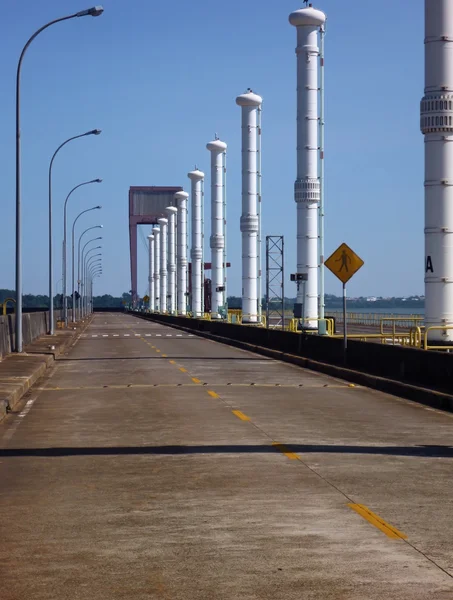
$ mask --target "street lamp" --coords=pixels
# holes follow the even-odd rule
[[[90,227],[83,231],[79,237],[78,244],[78,265],[79,265],[80,247],[81,241],[84,235],[89,231],[96,228],[103,228],[103,225],[96,225],[98,226],[94,226]],[[75,322],[74,318],[76,317],[73,317],[73,322]],[[78,267],[78,272],[79,270],[79,266]],[[73,254],[74,256],[74,251]]]
[[[50,304],[49,308],[50,312],[49,317],[49,334],[54,335],[53,299],[53,252],[52,229],[52,168],[54,159],[61,148],[71,141],[83,137],[91,135],[98,135],[102,132],[98,128],[84,133],[71,137],[64,142],[57,148],[52,157],[50,162],[48,175],[49,203],[48,213],[49,225],[49,240],[48,244],[49,248],[49,292]]]
[[[93,261],[87,268],[85,272],[85,281],[84,283],[86,287],[84,314],[88,314],[89,310],[89,297],[91,293],[92,284],[93,272],[102,273],[102,258]]]
[[[81,261],[79,257],[79,264],[80,270],[79,281],[81,289],[79,299],[79,315],[83,320],[84,314],[84,293],[86,293],[86,278],[87,260],[89,264],[89,262],[94,258],[98,256],[102,256],[102,253],[99,253],[90,257],[90,260],[88,261],[88,257],[91,252],[97,249],[101,249],[103,246],[100,246],[89,249],[84,257],[82,250]]]
[[[93,285],[94,279],[101,276],[102,274],[102,267],[98,267],[90,273],[91,277],[89,283],[89,288],[90,286],[89,292],[90,300],[87,299],[87,307],[87,311],[92,312],[94,311],[94,306]],[[91,307],[91,310],[88,308],[89,307]]]
[[[78,256],[78,282],[82,281],[83,283],[83,259],[85,248],[91,243],[97,240],[102,240],[102,237],[96,237],[98,238],[93,238],[85,243],[83,247],[82,248],[81,254],[82,258],[82,271],[81,269],[81,265],[80,256]],[[87,251],[87,256],[91,250],[98,249],[102,247],[103,246],[98,246]],[[79,307],[80,305],[80,297],[79,299]],[[79,244],[79,249],[80,249],[80,245]],[[79,251],[80,254],[80,250]]]
[[[21,70],[23,59],[28,48],[34,39],[43,31],[54,24],[77,17],[90,16],[99,16],[103,11],[103,6],[95,6],[95,7],[53,20],[49,22],[37,30],[29,39],[23,48],[19,58],[16,75],[16,124],[15,128],[16,142],[16,263],[15,267],[16,293],[16,311],[15,334],[16,339],[15,352],[22,352],[23,348],[22,329],[22,234],[21,210],[21,164],[20,160],[21,156],[20,123],[20,82]]]
[[[67,225],[67,205],[69,198],[74,191],[80,187],[89,184],[94,183],[98,183],[102,182],[102,179],[95,179],[85,182],[81,183],[74,187],[69,193],[66,198],[64,205],[64,229],[63,252],[63,298],[64,316],[64,320],[65,326],[67,326],[68,320],[67,293]]]
[[[75,323],[75,283],[74,278],[75,274],[74,255],[74,248],[75,242],[74,238],[75,234],[75,226],[78,219],[84,214],[93,210],[99,209],[103,208],[100,206],[96,206],[89,209],[82,211],[75,219],[73,223],[72,230],[72,267],[73,289],[73,303],[72,307],[73,315],[73,323]],[[79,248],[80,246],[80,237],[79,239]],[[91,228],[99,227],[100,226],[95,226]],[[88,229],[83,232],[84,234]]]

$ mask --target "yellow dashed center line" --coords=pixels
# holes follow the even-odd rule
[[[238,410],[234,410],[231,412],[241,420],[244,421],[250,421],[250,417],[249,417],[242,412]]]
[[[191,378],[194,383],[199,384],[202,382],[197,378],[193,377]]]
[[[216,392],[212,390],[208,390],[208,394],[213,398],[217,399],[221,397],[216,393]]]
[[[373,512],[364,505],[360,504],[355,504],[349,503],[348,506],[356,512],[371,524],[380,530],[384,533],[389,537],[395,539],[400,539],[404,540],[407,539],[407,536],[391,525],[386,522]]]
[[[184,373],[187,373],[187,370],[184,368],[183,367],[179,367],[179,370]]]
[[[169,363],[173,365],[175,365],[176,364],[174,360],[169,360]]]
[[[293,460],[299,460],[299,459],[298,455],[288,450],[288,448],[282,444],[278,442],[272,442],[272,446],[276,447],[277,449],[290,459]]]

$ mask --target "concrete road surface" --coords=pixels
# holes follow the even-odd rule
[[[17,412],[0,424],[0,600],[397,600],[451,600],[453,596],[453,416],[331,378],[190,335],[128,315],[100,313],[69,353],[30,391]]]

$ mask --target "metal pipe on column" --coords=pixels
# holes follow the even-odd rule
[[[258,205],[258,138],[257,134],[258,124],[258,110],[262,103],[262,98],[248,89],[247,92],[237,97],[235,102],[242,108],[242,215],[240,221],[240,227],[242,234],[242,322],[247,323],[258,323],[258,258],[259,254],[258,241],[259,224]]]
[[[186,315],[187,309],[187,297],[188,293],[187,286],[187,200],[189,196],[187,192],[182,191],[175,193],[175,198],[177,202],[177,291],[177,311],[178,315]]]
[[[148,294],[149,300],[148,307],[150,312],[154,312],[155,301],[154,284],[154,235],[150,234],[148,237],[149,245],[149,277],[148,275],[149,287]]]
[[[191,277],[192,299],[192,313],[195,318],[199,318],[203,316],[203,293],[204,289],[203,282],[203,223],[204,219],[202,202],[204,173],[196,169],[188,173],[188,176],[191,181],[191,218],[192,222],[191,241],[191,256],[192,264]]]
[[[168,217],[168,249],[167,268],[168,272],[167,305],[168,312],[173,315],[176,313],[176,216],[178,211],[176,207],[171,206],[166,208],[166,210]]]
[[[424,96],[420,103],[421,115],[420,122],[425,144],[425,257],[424,265],[425,285],[425,326],[428,342],[440,346],[453,344],[453,53],[453,3],[449,0],[425,0],[425,83]]]
[[[210,239],[211,255],[211,271],[212,291],[211,314],[212,319],[221,319],[225,301],[224,296],[225,287],[224,268],[224,256],[225,238],[224,234],[225,228],[224,179],[224,168],[227,144],[221,141],[217,138],[213,141],[209,142],[206,147],[211,152],[211,235]]]
[[[154,241],[154,282],[155,304],[155,311],[159,313],[161,312],[160,291],[160,227],[153,227]]]
[[[324,25],[326,18],[324,13],[310,6],[290,13],[289,23],[297,28],[297,176],[295,184],[295,200],[297,207],[297,273],[307,275],[306,284],[298,289],[296,302],[299,310],[303,306],[304,319],[302,325],[306,329],[318,329],[318,207],[320,200],[320,182],[318,174],[319,132],[319,117],[318,104],[319,86],[318,82],[319,60],[318,34],[320,27]]]
[[[160,313],[167,313],[167,255],[168,233],[168,220],[165,218],[159,218],[158,222],[160,226],[161,235],[160,242]]]

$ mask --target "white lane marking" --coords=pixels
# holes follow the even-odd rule
[[[188,334],[188,337],[194,337],[194,335],[192,334]]]
[[[102,337],[108,337],[108,334],[103,334]]]
[[[182,334],[176,334],[177,337],[182,337]]]
[[[166,337],[172,337],[172,334],[166,334]]]
[[[124,334],[124,337],[130,337],[130,334]]]
[[[156,337],[162,337],[162,335],[160,334],[156,334]]]
[[[119,337],[119,334],[113,334],[113,337]]]
[[[145,337],[151,337],[151,334],[145,334]]]
[[[98,337],[98,336],[99,335],[96,334],[92,335],[93,338]]]
[[[8,442],[12,437],[22,421],[23,418],[27,415],[36,399],[36,397],[27,401],[27,402],[24,408],[18,416],[18,418],[13,422],[11,426],[3,436],[3,441]]]
[[[140,337],[140,334],[135,334],[135,337]]]

